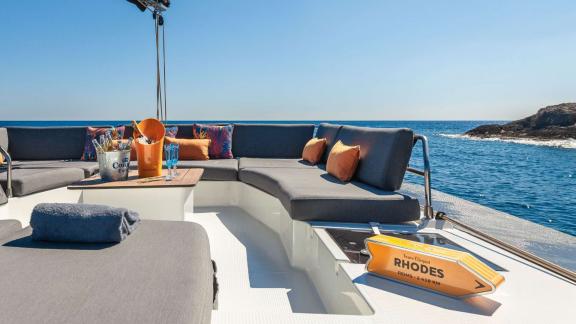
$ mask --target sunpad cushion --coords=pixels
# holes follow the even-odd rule
[[[0,270],[4,275],[0,276],[0,323],[209,323],[213,306],[213,273],[208,238],[204,229],[195,223],[168,221],[143,221],[138,229],[126,240],[119,244],[73,244],[36,242],[31,240],[29,229],[21,231],[16,235],[0,243]]]
[[[18,231],[22,229],[22,225],[21,224],[18,220],[13,220],[9,219],[7,220],[0,220],[0,240],[11,236],[18,232]]]
[[[14,196],[23,196],[38,192],[57,188],[65,186],[81,180],[85,178],[83,170],[76,168],[55,168],[53,169],[14,169],[12,172],[12,188]],[[2,170],[0,173],[0,183],[3,188],[6,189],[7,181],[6,171]]]
[[[308,162],[301,159],[302,158],[292,159],[284,159],[262,158],[239,158],[239,169],[250,168],[316,168],[316,166],[312,165]]]
[[[232,151],[235,157],[274,158],[297,158],[301,157],[303,149],[307,141],[311,139],[314,131],[314,125],[310,124],[297,125],[297,124],[286,125],[276,124],[235,124],[234,126]]]
[[[83,154],[86,131],[86,127],[60,127],[56,128],[52,127],[38,128],[14,127],[8,128],[9,144],[9,149],[13,160],[48,160],[79,159]]]
[[[268,193],[278,198],[293,219],[308,221],[330,221],[363,223],[373,221],[385,223],[396,223],[410,221],[418,219],[420,215],[419,201],[396,192],[387,191],[362,183],[355,181],[343,183],[319,168],[312,169],[278,168],[249,168],[238,171],[240,180]]]
[[[12,166],[16,169],[45,169],[68,168],[78,168],[83,170],[85,177],[89,177],[97,173],[99,169],[98,162],[94,161],[67,160],[66,160],[41,160],[37,161],[15,161]]]

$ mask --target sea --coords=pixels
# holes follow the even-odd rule
[[[495,123],[499,124],[507,121],[274,121],[265,123],[314,123],[327,122],[350,125],[377,127],[405,127],[413,129],[416,133],[424,135],[429,138],[433,188],[557,230],[572,235],[576,236],[576,140],[543,142],[524,140],[511,141],[494,139],[484,140],[474,139],[461,135],[466,131],[482,124]],[[73,126],[96,125],[124,125],[129,121],[0,121],[0,126]],[[420,147],[416,147],[410,164],[416,167],[422,167],[422,153]],[[183,124],[198,122],[205,123],[231,123],[235,121],[171,121],[168,123]],[[405,181],[422,183],[422,178],[408,174]],[[243,123],[262,123],[265,121],[239,121]]]

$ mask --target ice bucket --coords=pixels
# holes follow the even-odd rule
[[[162,158],[165,129],[164,125],[158,120],[153,118],[149,118],[141,121],[134,130],[135,134],[134,133],[135,138],[134,142],[138,161],[138,172],[140,178],[154,177],[162,175]],[[136,138],[141,135],[142,135],[152,141],[152,143],[141,143]]]
[[[102,180],[107,181],[123,181],[127,180],[129,171],[130,157],[130,150],[125,150],[123,151],[112,151],[97,153],[97,158],[99,165],[99,172]]]

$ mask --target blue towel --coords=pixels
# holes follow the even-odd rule
[[[98,243],[119,243],[135,230],[140,221],[138,213],[124,208],[115,208],[103,205],[81,204],[51,203],[43,203],[35,206],[32,212],[30,224],[33,230],[31,239],[44,241],[63,242]]]

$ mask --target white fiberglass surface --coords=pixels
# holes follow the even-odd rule
[[[210,238],[211,254],[217,265],[218,270],[217,275],[220,287],[218,298],[218,312],[239,312],[243,313],[260,312],[280,314],[301,313],[325,313],[325,309],[314,287],[305,272],[296,269],[291,266],[283,247],[276,234],[238,207],[213,207],[211,208],[197,208],[194,214],[187,215],[186,221],[193,221],[204,226]]]

